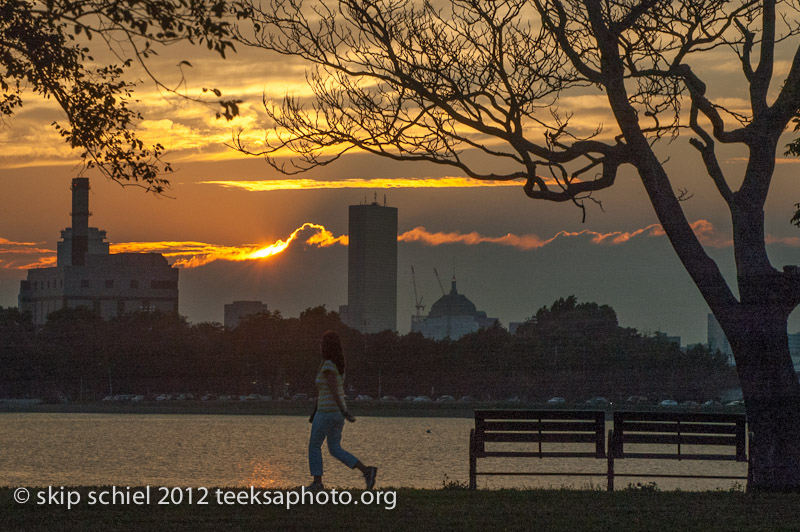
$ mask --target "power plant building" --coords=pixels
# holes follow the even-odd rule
[[[348,304],[340,307],[341,320],[347,325],[364,333],[376,333],[386,330],[397,331],[397,248],[398,214],[397,208],[381,205],[376,202],[370,204],[354,205],[349,206],[348,281]]]
[[[165,313],[178,313],[178,269],[171,267],[161,254],[149,253],[110,253],[105,231],[88,226],[89,213],[89,178],[74,178],[72,182],[72,227],[61,231],[62,241],[57,243],[57,261],[55,267],[31,269],[21,283],[18,301],[20,311],[31,313],[35,325],[45,323],[49,314],[63,308],[85,307],[106,319],[137,311],[159,311]]]

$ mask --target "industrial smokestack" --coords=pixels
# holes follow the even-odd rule
[[[85,265],[85,257],[88,252],[88,231],[89,225],[88,220],[90,215],[89,208],[89,178],[73,178],[71,187],[72,193],[72,213],[71,265]]]

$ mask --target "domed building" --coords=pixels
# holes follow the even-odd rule
[[[469,333],[474,332],[481,328],[489,328],[497,322],[497,318],[488,318],[486,312],[478,311],[474,303],[469,300],[466,296],[457,292],[456,280],[454,276],[451,283],[451,290],[449,294],[445,294],[432,305],[427,317],[412,316],[411,331],[421,333],[425,337],[437,340],[448,338],[452,340],[456,340]]]

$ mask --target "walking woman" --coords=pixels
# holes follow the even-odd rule
[[[318,392],[317,405],[313,418],[308,450],[310,471],[313,479],[310,489],[317,490],[325,489],[322,482],[323,468],[321,448],[323,441],[327,439],[328,449],[333,456],[352,469],[358,468],[363,474],[367,490],[374,486],[377,473],[377,467],[366,466],[354,456],[343,449],[340,444],[345,419],[350,422],[355,422],[355,417],[348,412],[344,397],[344,383],[345,361],[340,338],[334,331],[328,331],[323,336],[320,346],[322,361],[316,377],[316,384]]]

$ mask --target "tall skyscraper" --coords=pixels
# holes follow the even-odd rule
[[[344,323],[362,332],[375,333],[387,330],[395,331],[397,324],[397,248],[398,214],[397,208],[385,206],[385,199],[382,206],[376,201],[370,204],[354,205],[349,206],[348,283],[348,303],[340,309]]]

